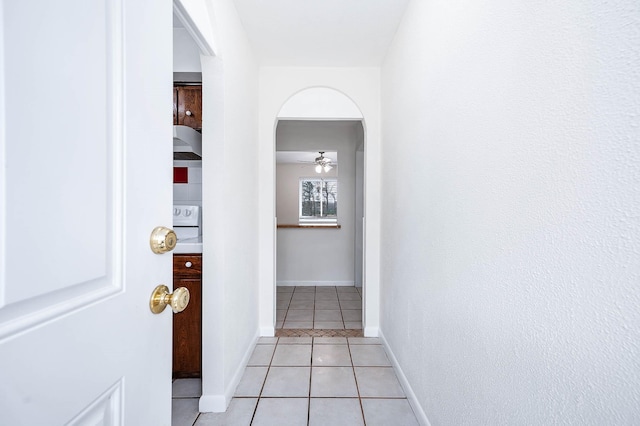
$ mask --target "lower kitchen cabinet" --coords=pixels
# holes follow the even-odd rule
[[[173,254],[173,288],[186,287],[190,293],[190,301],[185,311],[173,315],[173,378],[201,377],[202,305],[202,276],[201,272],[202,254]]]

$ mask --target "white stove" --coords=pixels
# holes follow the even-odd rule
[[[178,240],[174,253],[202,253],[201,214],[201,207],[196,205],[174,205],[173,222],[173,229],[177,236]]]

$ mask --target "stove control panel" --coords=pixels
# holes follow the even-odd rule
[[[173,220],[173,226],[200,226],[200,206],[194,205],[174,205]]]

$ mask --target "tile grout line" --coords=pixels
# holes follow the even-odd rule
[[[198,412],[198,413],[194,421],[191,426],[195,426],[202,413]]]
[[[364,413],[364,411],[362,403],[362,398],[360,392],[357,378],[355,370],[355,366],[353,360],[351,350],[351,342],[350,344],[348,337],[347,339],[347,345],[351,362],[351,365],[357,392],[358,394],[358,401],[360,406],[362,418],[363,420],[363,425],[366,426],[366,421]]]
[[[343,329],[346,329],[346,325],[344,322],[343,316],[343,312],[342,305],[340,299],[340,295],[336,287],[336,295],[338,299],[338,303],[343,324]]]
[[[280,341],[279,337],[274,346],[274,349],[270,359],[264,379],[256,401],[256,405],[254,408],[250,423],[250,425],[253,424],[254,419],[257,412],[257,409],[259,405],[266,382],[268,375],[270,371],[272,362],[275,355],[276,350]],[[246,366],[245,371],[246,373]]]
[[[286,318],[288,315],[289,310],[293,296],[294,292],[291,292],[291,295],[288,302],[287,307],[285,314],[285,316],[282,321],[282,328],[284,328],[284,323],[285,325]],[[276,296],[276,306],[277,304],[277,294]],[[295,287],[294,290],[295,292]]]
[[[307,422],[307,426],[309,426],[310,422],[310,414],[311,392],[312,381],[313,365],[313,360],[314,344],[315,338],[311,336],[311,351],[309,363],[310,366],[309,371],[309,381],[308,402]]]
[[[344,320],[344,318],[342,306],[339,301],[340,312],[341,318],[343,324],[343,328],[346,329],[347,329],[346,324]],[[340,299],[338,295],[338,297],[338,302]]]

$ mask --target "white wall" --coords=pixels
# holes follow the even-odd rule
[[[277,230],[277,285],[354,285],[355,241],[356,169],[355,152],[362,139],[361,122],[309,121],[280,121],[277,128],[276,145],[278,151],[315,151],[322,150],[337,151],[338,166],[322,176],[337,176],[338,184],[338,222],[340,229],[331,228],[319,229],[282,228]],[[279,224],[298,224],[299,207],[299,177],[317,177],[313,165],[279,164],[277,168],[277,218]]]
[[[428,419],[434,425],[471,424],[640,424],[640,170],[639,81],[640,11],[636,0],[534,2],[411,1],[382,69],[382,177],[381,330]]]
[[[197,45],[192,38],[188,31],[184,28],[173,28],[173,72],[201,72],[200,51]]]
[[[375,336],[378,332],[379,316],[379,258],[380,194],[379,187],[380,165],[380,121],[380,76],[378,68],[296,68],[260,67],[260,88],[259,147],[261,160],[259,175],[259,228],[260,330],[262,335],[274,334],[275,320],[275,225],[275,161],[265,160],[274,157],[276,119],[281,108],[290,97],[307,88],[316,87],[328,87],[339,91],[352,99],[361,111],[364,118],[366,148],[365,159],[366,176],[364,201],[368,224],[364,232],[368,246],[365,255],[366,284],[364,290],[364,305],[363,319],[365,336]]]
[[[279,228],[277,232],[277,285],[353,285],[353,246],[353,219],[343,226],[345,216],[342,201],[347,191],[343,191],[343,185],[338,181],[338,223],[342,226],[340,229],[330,228]],[[311,177],[315,174],[314,166],[308,165],[278,164],[277,169],[277,207],[279,224],[298,224],[299,182],[300,177]],[[322,177],[332,177],[327,174]]]
[[[361,111],[353,101],[342,93],[334,89],[325,87],[311,87],[303,90],[288,99],[278,112],[278,118],[282,120],[289,118],[301,120],[302,119],[318,120],[321,119],[329,120],[339,118],[343,119],[360,120],[363,118]]]
[[[203,395],[200,401],[200,411],[223,411],[228,404],[242,373],[258,334],[258,227],[258,172],[257,124],[258,120],[258,68],[231,0],[217,0],[211,4],[211,19],[217,35],[218,57],[202,57],[203,89],[203,158],[202,162],[203,224]]]

